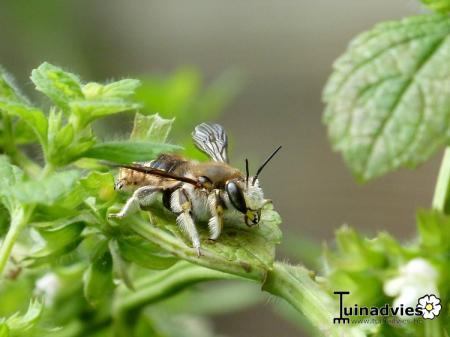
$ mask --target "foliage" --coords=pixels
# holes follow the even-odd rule
[[[336,232],[337,249],[325,249],[325,275],[324,284],[331,292],[337,289],[351,291],[344,301],[349,306],[356,304],[369,307],[380,307],[388,303],[395,305],[416,305],[419,297],[429,293],[435,293],[440,297],[444,313],[436,319],[418,325],[407,321],[395,327],[386,323],[371,326],[369,330],[362,322],[360,328],[372,336],[447,336],[450,329],[448,306],[450,302],[449,282],[450,276],[448,272],[450,251],[448,243],[449,225],[450,151],[448,147],[450,140],[450,104],[448,56],[449,52],[450,21],[447,15],[432,14],[407,18],[396,22],[381,23],[371,30],[361,34],[351,42],[346,52],[335,63],[334,70],[324,90],[323,98],[326,104],[324,119],[334,149],[341,152],[345,161],[360,182],[365,182],[404,166],[412,168],[424,162],[440,148],[447,146],[441,167],[433,200],[433,210],[422,210],[417,213],[418,238],[402,245],[387,233],[381,232],[374,238],[368,239],[346,225]],[[449,1],[424,1],[429,7],[438,12],[449,12]]]
[[[203,255],[199,258],[174,220],[161,205],[150,213],[145,211],[121,220],[109,220],[108,214],[115,211],[125,200],[126,195],[114,191],[114,177],[104,161],[124,163],[151,159],[163,152],[181,151],[181,147],[166,142],[175,120],[142,111],[135,113],[134,127],[129,140],[99,141],[91,125],[95,120],[124,111],[134,111],[143,106],[134,97],[139,84],[137,80],[122,80],[105,84],[82,82],[79,77],[51,64],[45,63],[32,72],[31,78],[37,89],[50,99],[52,106],[46,111],[33,105],[11,86],[7,76],[2,77],[2,93],[0,97],[1,125],[5,155],[0,157],[1,201],[5,209],[1,214],[9,217],[0,249],[0,270],[6,279],[1,284],[1,292],[10,294],[11,304],[3,308],[0,332],[6,336],[96,336],[100,335],[133,336],[193,336],[214,334],[206,323],[190,313],[191,304],[182,312],[167,304],[182,290],[200,282],[223,279],[248,280],[262,284],[265,290],[286,299],[313,320],[318,329],[329,330],[330,321],[321,319],[331,317],[333,311],[323,312],[322,308],[334,308],[331,299],[319,286],[307,270],[274,262],[276,245],[281,242],[280,216],[269,204],[264,210],[258,230],[248,228],[239,217],[228,225],[217,243],[209,242],[205,227],[200,230]],[[179,102],[177,118],[191,126],[192,121],[182,115],[184,105],[213,111],[224,104],[224,96],[217,86],[207,90],[205,97],[192,99],[188,94]],[[43,161],[39,164],[27,156],[21,143],[16,143],[15,135],[24,128],[28,131],[26,144],[39,143]],[[252,291],[252,295],[223,298],[222,309],[241,307],[261,300],[259,293]],[[218,305],[205,301],[197,303],[197,313],[217,312]],[[35,298],[24,316],[16,314],[31,298]],[[169,102],[173,88],[169,86],[159,94]],[[299,297],[302,291],[311,292],[310,300],[304,303]],[[242,292],[243,287],[239,284],[230,289]],[[320,311],[313,306],[321,303]]]

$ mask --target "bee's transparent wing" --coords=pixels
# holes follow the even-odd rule
[[[224,129],[221,125],[217,124],[207,123],[203,123],[197,126],[196,126],[192,135],[195,144],[199,149],[207,154],[215,161],[228,163],[228,157],[227,150],[228,142],[226,133]]]

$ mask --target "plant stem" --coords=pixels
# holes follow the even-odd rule
[[[20,234],[26,225],[29,221],[34,210],[36,206],[35,204],[31,204],[26,206],[19,206],[11,215],[11,221],[10,226],[6,235],[4,239],[1,244],[0,251],[0,276],[1,276],[7,263],[12,251],[13,247],[17,240]],[[47,164],[41,173],[41,178],[45,178],[53,171],[53,167]]]
[[[329,295],[314,281],[312,272],[301,266],[292,266],[279,262],[275,262],[272,270],[268,272],[267,278],[263,285],[263,290],[284,299],[300,312],[325,336],[349,336],[348,331],[345,334],[343,330],[339,325],[333,325],[333,318],[338,317],[338,309],[335,303]]]
[[[7,263],[14,245],[23,228],[27,224],[30,213],[29,209],[25,211],[25,209],[21,207],[11,214],[11,222],[10,227],[4,239],[0,248],[0,274],[1,276]]]
[[[115,305],[115,311],[120,312],[134,308],[146,301],[156,301],[162,296],[167,296],[167,292],[190,283],[219,278],[228,279],[234,275],[263,283],[263,290],[279,297],[283,298],[297,310],[305,315],[310,322],[326,336],[351,336],[350,328],[333,325],[333,318],[338,316],[338,309],[335,302],[313,279],[312,272],[301,266],[292,266],[275,261],[272,268],[252,265],[245,268],[237,261],[231,261],[207,251],[202,251],[204,255],[197,257],[195,251],[185,245],[183,241],[164,231],[143,221],[137,219],[129,224],[130,228],[145,238],[162,248],[185,260],[201,266],[192,267],[191,263],[181,262],[155,278],[164,278],[164,282],[157,282],[152,278],[149,286],[123,299],[118,299]],[[365,335],[362,331],[358,331],[360,337]]]
[[[167,270],[150,275],[136,285],[137,291],[132,291],[125,289],[119,293],[114,302],[113,309],[114,316],[124,312],[136,309],[148,304],[156,302],[168,296],[168,295],[176,292],[195,283],[219,279],[239,279],[239,277],[199,266],[184,261],[180,261],[175,265]]]
[[[444,336],[440,326],[439,319],[438,317],[437,319],[431,320],[426,320],[424,323],[424,337],[440,337]]]
[[[435,209],[439,211],[444,212],[448,211],[447,207],[447,202],[449,197],[450,187],[450,147],[447,147],[444,153],[436,185],[433,198],[432,205],[433,209]]]

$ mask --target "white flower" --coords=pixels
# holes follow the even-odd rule
[[[417,306],[418,308],[422,308],[422,312],[423,312],[422,316],[426,319],[433,319],[434,317],[439,315],[441,308],[440,301],[441,300],[434,295],[432,294],[430,295],[426,295],[420,298],[419,298]]]
[[[43,295],[45,304],[48,306],[51,306],[61,286],[61,283],[58,277],[55,273],[47,273],[37,280],[35,284],[35,293],[38,295]]]
[[[422,258],[417,258],[410,261],[405,265],[399,268],[399,276],[389,280],[384,285],[384,290],[385,294],[395,298],[393,304],[396,308],[402,304],[406,307],[415,307],[417,299],[425,294],[437,294],[437,282],[438,274],[435,268],[426,260]]]

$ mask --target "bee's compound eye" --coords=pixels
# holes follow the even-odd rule
[[[226,184],[225,188],[229,198],[234,207],[242,213],[246,213],[247,209],[245,199],[242,191],[236,183],[232,181],[231,181]]]

